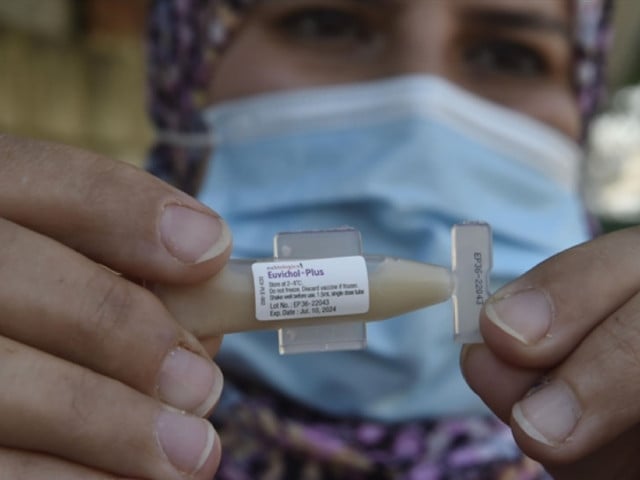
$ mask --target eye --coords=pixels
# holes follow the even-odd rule
[[[480,73],[489,73],[525,77],[538,77],[546,75],[550,68],[544,54],[529,46],[515,41],[500,39],[490,39],[488,40],[474,40],[464,53],[464,61],[474,70]]]
[[[356,42],[363,42],[371,38],[372,33],[366,20],[359,12],[344,8],[325,6],[307,6],[284,14],[276,23],[278,30],[287,36],[298,41],[315,42],[321,42],[329,44]]]

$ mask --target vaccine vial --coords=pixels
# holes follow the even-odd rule
[[[278,330],[279,350],[282,354],[361,349],[366,347],[366,323],[389,319],[451,299],[453,305],[454,339],[461,344],[482,342],[478,325],[480,311],[488,296],[489,275],[492,264],[491,230],[488,224],[473,222],[453,226],[452,232],[452,264],[448,267],[385,256],[371,256],[362,253],[362,241],[358,230],[347,228],[320,231],[280,233],[274,240],[274,257],[265,259],[231,259],[220,273],[207,281],[195,286],[159,286],[155,292],[178,321],[199,338],[236,332],[269,329]]]

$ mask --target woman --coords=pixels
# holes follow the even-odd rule
[[[230,4],[156,2],[152,17],[152,112],[162,140],[152,155],[151,170],[217,208],[233,230],[236,256],[269,257],[270,238],[278,231],[324,228],[348,224],[359,228],[370,251],[447,264],[450,224],[473,217],[490,221],[496,237],[494,274],[502,284],[548,257],[588,238],[586,219],[574,189],[578,169],[567,160],[574,155],[570,146],[555,140],[556,131],[577,141],[582,127],[576,90],[575,15],[586,24],[603,12],[564,2],[413,1],[361,4],[345,1],[247,2],[234,10]],[[505,429],[491,420],[457,373],[457,350],[450,340],[447,309],[432,310],[370,327],[367,352],[281,358],[270,333],[227,336],[218,359],[226,375],[228,395],[215,420],[225,450],[219,478],[291,478],[421,478],[501,478],[519,472],[523,479],[543,475],[511,446]],[[512,166],[525,161],[532,144],[546,145],[533,153],[534,169]],[[504,145],[518,144],[518,152],[506,152]],[[433,441],[443,446],[437,452],[429,449]],[[583,119],[594,104],[583,104]],[[546,128],[527,124],[532,117]],[[590,99],[583,83],[583,99]],[[525,121],[511,112],[526,114]]]
[[[216,339],[197,339],[180,327],[153,295],[126,279],[193,285],[217,273],[230,254],[230,236],[217,215],[194,199],[146,175],[110,161],[63,147],[1,137],[2,280],[0,435],[0,465],[8,478],[212,478],[220,458],[220,441],[202,417],[212,409],[221,391],[220,373],[205,357],[216,350]],[[230,39],[224,23],[212,23],[222,4],[203,2],[215,10],[202,15],[189,2],[175,2],[176,11],[157,2],[155,15],[195,22],[199,28],[175,29],[177,44],[157,35],[154,40],[180,58],[184,69],[173,70],[174,57],[159,65],[154,113],[159,129],[178,142],[201,140],[206,124],[199,110],[211,104],[231,116],[239,105],[221,102],[271,91],[368,82],[345,95],[362,91],[378,106],[380,88],[404,98],[422,98],[426,89],[453,99],[455,111],[496,113],[496,104],[507,106],[497,115],[550,140],[553,130],[575,139],[579,133],[579,117],[569,78],[573,48],[566,42],[566,25],[574,25],[569,3],[537,2],[534,7],[506,1],[414,2],[380,2],[375,8],[355,2],[270,2],[257,6],[224,55],[201,49],[205,36],[218,46]],[[525,452],[549,466],[561,478],[603,478],[602,469],[626,479],[637,477],[638,463],[631,450],[638,417],[634,409],[610,408],[634,403],[635,393],[625,380],[637,371],[633,358],[633,301],[627,302],[639,286],[634,274],[634,230],[599,239],[549,261],[509,286],[502,292],[528,292],[525,296],[499,294],[497,298],[528,300],[528,320],[522,327],[520,306],[497,301],[482,319],[487,347],[474,347],[463,354],[463,368],[469,382],[497,415],[507,421],[515,403],[513,430]],[[439,402],[422,392],[427,374],[414,345],[403,359],[395,343],[378,334],[368,354],[350,356],[349,370],[360,364],[363,380],[378,381],[368,372],[390,370],[384,381],[394,382],[409,364],[415,368],[392,402],[375,405],[338,381],[339,396],[323,395],[313,404],[308,384],[282,383],[280,377],[264,378],[261,403],[253,409],[244,398],[240,416],[221,409],[223,443],[232,447],[235,425],[254,427],[255,421],[241,423],[242,416],[257,414],[264,419],[294,405],[289,440],[305,422],[320,422],[322,441],[315,430],[293,446],[278,444],[272,454],[286,451],[300,469],[288,475],[345,475],[349,478],[412,474],[416,478],[468,476],[539,475],[541,470],[508,447],[498,423],[490,420],[451,422],[439,415],[462,417],[465,410],[481,408],[451,373],[451,348],[445,346],[432,360],[447,375],[432,385]],[[224,177],[215,165],[199,176],[210,149],[177,149],[166,143],[155,152],[156,166],[188,191],[195,192],[198,179],[203,179],[202,199]],[[391,196],[365,197],[359,184],[354,212],[377,212],[380,206],[397,205],[394,188],[382,189]],[[222,360],[247,359],[230,380],[241,389],[254,387],[242,374],[256,370],[255,349],[240,357],[231,347]],[[245,466],[231,448],[221,472],[228,477],[261,470],[262,457]],[[228,210],[238,245],[248,254],[251,223],[240,224],[241,214]],[[534,228],[514,245],[535,237],[539,260],[553,249]],[[432,259],[443,252],[423,247],[424,230],[419,224],[411,247]],[[408,319],[379,332],[410,332],[426,323]],[[582,16],[579,24],[589,28],[601,12],[593,2],[578,5],[581,14],[593,7],[596,17]],[[561,393],[569,402],[533,394],[517,403],[538,382],[540,393]],[[304,359],[275,360],[265,351],[266,365],[303,365]],[[374,226],[412,211],[401,207],[375,219]],[[368,249],[406,246],[377,236]],[[377,181],[395,178],[382,155]],[[400,124],[426,132],[422,119],[404,118]],[[572,208],[573,240],[581,231],[576,209]],[[625,341],[615,355],[604,355],[617,338]],[[452,455],[433,455],[439,440]],[[235,25],[235,13],[226,8],[221,17]],[[601,278],[601,270],[617,272],[616,281]],[[413,410],[406,414],[397,410],[405,398]],[[539,423],[540,418],[551,418],[556,431]],[[454,449],[466,441],[471,447],[490,446],[486,449]],[[354,416],[365,417],[369,422],[338,420]],[[239,444],[250,441],[256,429],[241,437]],[[594,81],[581,90],[587,100]],[[388,388],[368,390],[380,398]],[[271,207],[264,216],[275,226]],[[471,135],[459,135],[455,137],[463,145]],[[247,7],[243,2],[232,2],[232,9]],[[253,348],[262,344],[244,336]],[[598,376],[583,376],[597,367]],[[503,281],[516,272],[504,270]],[[536,118],[535,127],[522,118]],[[544,297],[529,294],[541,288]],[[529,88],[512,88],[521,82]]]

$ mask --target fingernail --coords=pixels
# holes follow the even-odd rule
[[[506,333],[527,345],[535,344],[547,335],[550,329],[552,321],[552,308],[546,295],[537,289],[531,289],[489,300],[486,305],[485,311],[489,319]]]
[[[534,439],[549,446],[558,446],[567,440],[574,430],[582,414],[580,406],[575,396],[567,384],[560,381],[556,381],[544,385],[532,391],[520,402],[513,407],[512,415],[514,419],[525,433]]]
[[[193,474],[201,469],[211,454],[216,436],[212,424],[206,420],[176,411],[163,410],[158,417],[156,428],[157,439],[164,453],[173,466],[182,473]]]
[[[220,370],[210,361],[183,348],[177,348],[169,353],[162,364],[158,379],[158,392],[161,399],[166,403],[181,410],[192,412],[196,415],[203,416],[212,408],[219,398],[221,393],[223,380]]]
[[[230,233],[224,222],[219,218],[212,215],[199,212],[190,208],[178,205],[167,205],[163,212],[160,224],[160,234],[165,247],[173,256],[182,262],[190,264],[203,262],[213,258],[222,253],[228,246],[230,242]]]

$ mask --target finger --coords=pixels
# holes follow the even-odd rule
[[[0,216],[51,237],[122,273],[138,278],[167,283],[198,281],[207,278],[220,269],[230,252],[230,232],[218,215],[192,198],[151,176],[128,165],[65,146],[26,140],[0,135]]]
[[[99,373],[119,380],[146,394],[157,397],[174,407],[201,415],[206,414],[218,400],[222,386],[222,375],[198,341],[175,322],[156,297],[146,290],[99,266],[77,253],[45,237],[0,219],[0,243],[3,247],[0,253],[0,303],[2,310],[0,317],[0,334],[91,369]]]
[[[508,424],[513,406],[518,401],[524,396],[541,377],[542,371],[532,370],[515,367],[504,362],[498,358],[486,345],[466,345],[462,351],[460,360],[463,376],[471,388],[496,415],[504,422]]]
[[[587,457],[575,462],[558,465],[548,465],[547,470],[552,476],[554,480],[599,480],[606,479],[635,480],[640,478],[640,462],[638,458],[637,447],[640,443],[640,427],[635,427],[625,433],[612,442]]]
[[[47,455],[31,452],[12,450],[0,448],[0,478],[16,480],[49,480],[53,479],[60,480],[128,480],[122,477],[118,477]]]
[[[2,387],[0,398],[0,444],[9,449],[40,452],[120,476],[159,480],[188,478],[211,479],[219,461],[219,447],[215,432],[208,421],[163,406],[158,402],[116,381],[4,338],[0,338],[0,383]]]
[[[640,330],[638,322],[640,318],[640,295],[637,295],[590,333],[574,352],[556,369],[549,373],[548,380],[515,405],[512,414],[515,436],[526,451],[537,458],[552,462],[569,462],[586,456],[612,441],[633,426],[640,424],[640,385],[636,380],[640,375]]]
[[[509,363],[536,368],[548,368],[558,363],[569,354],[594,327],[632,296],[640,285],[640,228],[633,228],[601,237],[593,241],[573,248],[543,263],[501,290],[487,302],[480,320],[483,337],[492,350]]]

